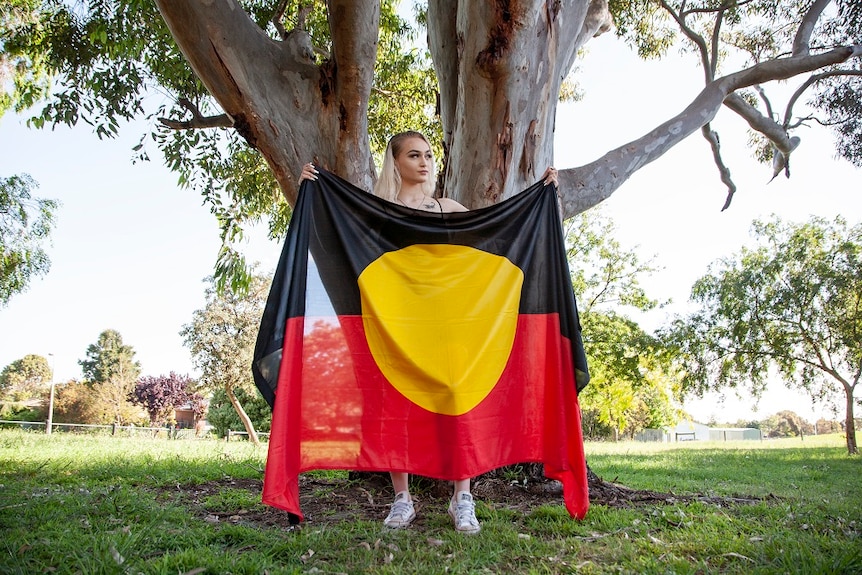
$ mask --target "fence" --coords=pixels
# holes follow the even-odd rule
[[[51,432],[85,433],[129,437],[164,437],[168,439],[192,439],[210,437],[214,436],[211,429],[199,433],[194,428],[181,428],[174,425],[165,427],[122,426],[117,424],[104,425],[92,424],[58,423],[54,422],[51,426]],[[25,430],[46,432],[47,422],[39,422],[8,420],[0,420],[0,427],[16,425]],[[247,437],[248,433],[244,431],[236,431],[228,429],[225,438],[226,442],[238,437]],[[258,437],[262,440],[268,440],[269,432],[258,432]]]

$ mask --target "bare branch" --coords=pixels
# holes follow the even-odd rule
[[[186,98],[179,98],[178,104],[187,110],[192,114],[192,119],[183,121],[160,117],[158,119],[160,123],[169,128],[175,130],[201,129],[204,128],[224,128],[233,127],[233,120],[226,114],[222,114],[214,116],[204,116],[196,105]]]
[[[723,21],[724,10],[723,8],[717,11],[711,42],[711,48],[710,59],[711,63],[709,77],[710,82],[713,79],[717,70],[719,50],[720,40],[720,31]]]
[[[706,82],[711,82],[713,79],[712,73],[713,67],[710,63],[709,56],[709,49],[705,41],[702,37],[686,24],[685,19],[686,12],[684,10],[685,3],[683,2],[679,13],[675,12],[666,0],[661,0],[661,6],[672,16],[679,26],[685,36],[697,46],[704,72]]]
[[[286,39],[288,33],[282,23],[286,9],[288,0],[280,0],[271,19],[272,22],[279,34],[279,36],[282,40]]]
[[[726,210],[729,206],[735,193],[737,188],[731,177],[729,169],[723,161],[720,150],[720,143],[718,133],[712,130],[710,124],[705,124],[701,129],[703,136],[710,144],[713,155],[713,160],[719,170],[721,181],[726,185],[728,192],[722,211]]]
[[[771,119],[775,119],[774,112],[772,108],[771,102],[766,95],[765,90],[759,85],[755,85],[755,89],[763,102],[767,112],[766,116]]]

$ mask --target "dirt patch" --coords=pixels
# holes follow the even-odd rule
[[[364,474],[358,479],[332,479],[303,475],[299,480],[301,507],[305,516],[305,525],[312,527],[357,520],[372,521],[382,520],[386,514],[393,495],[388,476],[380,474]],[[292,528],[289,513],[263,505],[256,505],[245,508],[213,511],[205,508],[204,501],[227,489],[246,490],[258,497],[262,490],[262,481],[257,479],[225,479],[194,485],[178,485],[160,490],[159,497],[189,507],[205,521],[214,522],[251,523],[266,526]],[[481,476],[474,481],[472,491],[477,499],[498,509],[509,509],[524,513],[545,504],[563,504],[560,484],[554,481],[538,481],[518,482],[490,476]],[[702,495],[681,495],[633,489],[606,481],[591,473],[590,480],[590,504],[621,508],[680,503],[699,501],[720,506],[740,505],[757,503],[763,499],[748,497],[717,497]],[[417,524],[422,522],[422,507],[445,509],[452,490],[448,483],[414,478],[411,484],[411,492],[415,499],[418,513]]]

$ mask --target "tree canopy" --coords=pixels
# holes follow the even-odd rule
[[[139,376],[141,369],[140,363],[134,359],[135,352],[132,346],[124,344],[121,334],[115,330],[109,329],[100,333],[97,342],[87,347],[85,359],[78,362],[82,369],[85,380],[91,383],[103,383],[117,377],[127,380],[135,381]]]
[[[209,394],[220,390],[225,393],[242,421],[251,440],[257,445],[258,440],[253,423],[245,412],[236,390],[241,389],[256,395],[251,369],[253,353],[263,311],[269,291],[270,280],[254,273],[248,291],[238,294],[229,290],[220,293],[213,279],[206,291],[207,302],[204,308],[195,311],[191,322],[182,328],[181,335],[192,356],[193,363],[202,372],[197,390]]]
[[[635,172],[698,130],[708,139],[729,203],[736,189],[709,121],[724,108],[748,122],[759,161],[771,162],[773,173],[789,175],[790,155],[800,147],[799,127],[819,123],[835,130],[839,154],[860,163],[859,93],[860,7],[853,0],[756,0],[744,2],[595,1],[581,0],[479,3],[455,0],[421,2],[414,22],[404,18],[393,1],[359,0],[226,1],[214,4],[177,0],[146,0],[120,0],[69,4],[60,0],[14,0],[1,8],[2,53],[11,81],[0,99],[3,109],[34,110],[34,126],[87,122],[100,137],[112,137],[125,119],[146,115],[154,123],[153,137],[142,139],[138,152],[145,159],[154,145],[184,184],[196,187],[221,224],[223,244],[215,275],[248,281],[247,269],[235,245],[247,223],[267,220],[273,237],[281,235],[288,219],[301,165],[310,159],[368,190],[375,179],[374,160],[388,134],[407,127],[430,131],[442,158],[438,189],[472,208],[493,204],[529,186],[552,161],[556,103],[581,49],[596,35],[614,30],[647,57],[659,57],[678,41],[698,59],[704,76],[704,90],[673,118],[656,119],[656,128],[597,157],[594,162],[560,171],[565,215],[579,214],[609,197]],[[778,81],[793,79],[797,87],[781,107],[769,90]],[[644,86],[632,88],[632,110],[637,110],[636,95]],[[153,94],[161,95],[162,103],[150,104]],[[427,49],[419,36],[426,31]]]
[[[168,375],[152,376],[143,376],[136,382],[133,393],[134,401],[145,408],[150,417],[150,425],[155,426],[162,425],[169,421],[175,409],[185,403],[197,404],[202,398],[193,391],[196,382],[187,375],[180,375],[172,372]]]
[[[700,311],[676,320],[666,334],[678,345],[686,371],[684,385],[688,391],[701,392],[705,390],[746,386],[756,395],[763,391],[771,376],[776,372],[786,385],[805,389],[815,397],[827,397],[839,392],[844,395],[847,450],[857,454],[854,417],[854,393],[862,375],[862,224],[850,226],[839,216],[833,223],[817,217],[803,224],[784,223],[779,219],[755,222],[753,229],[757,245],[713,264],[708,275],[698,280],[692,289],[692,299],[702,305]]]
[[[574,290],[578,294],[579,310],[591,374],[590,384],[579,396],[585,419],[596,418],[598,422],[613,430],[616,438],[625,431],[632,435],[646,427],[654,428],[674,425],[680,418],[681,387],[662,342],[647,333],[633,320],[626,316],[626,311],[643,312],[654,308],[659,303],[648,296],[640,284],[640,280],[656,271],[651,261],[642,262],[633,251],[625,248],[614,238],[614,224],[599,212],[591,211],[569,219],[566,236],[567,250]]]
[[[0,399],[10,398],[14,401],[29,399],[40,394],[46,384],[50,382],[52,377],[52,371],[48,361],[44,356],[29,354],[4,367],[0,375]]]
[[[43,246],[44,242],[48,240],[55,223],[55,214],[58,204],[55,200],[34,198],[30,194],[38,186],[32,178],[25,174],[0,179],[0,306],[7,304],[12,296],[27,289],[31,280],[35,277],[47,274],[50,268],[50,260]]]

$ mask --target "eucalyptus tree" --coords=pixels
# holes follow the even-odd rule
[[[0,373],[0,400],[8,398],[14,401],[29,399],[42,394],[52,377],[52,369],[46,357],[34,354],[28,354],[4,367]]]
[[[44,248],[44,243],[50,239],[50,234],[56,223],[56,212],[58,204],[55,200],[32,197],[32,191],[38,187],[36,183],[29,175],[23,174],[0,179],[0,306],[7,304],[12,296],[26,290],[33,278],[47,274],[50,268],[50,260]]]
[[[570,263],[573,287],[578,296],[579,312],[591,376],[590,384],[580,394],[579,401],[586,417],[595,416],[599,422],[613,429],[616,437],[628,430],[630,435],[645,427],[661,427],[675,424],[680,417],[681,385],[665,347],[659,339],[648,333],[625,312],[636,315],[654,309],[660,302],[648,296],[640,283],[641,279],[657,271],[651,260],[642,261],[633,250],[623,247],[615,238],[615,224],[598,211],[591,211],[569,219],[566,230],[567,256]]]
[[[191,353],[193,363],[201,372],[196,392],[211,395],[219,390],[226,394],[254,444],[259,446],[259,439],[253,423],[244,408],[237,393],[238,388],[257,395],[251,371],[253,352],[271,280],[260,275],[253,274],[247,290],[242,292],[230,290],[218,291],[214,279],[206,290],[206,305],[201,309],[195,311],[191,322],[183,326],[180,334]]]
[[[760,158],[788,170],[790,153],[801,145],[796,127],[819,120],[837,129],[841,154],[859,163],[859,106],[860,6],[855,0],[647,1],[576,0],[507,2],[432,0],[421,4],[416,21],[427,30],[427,52],[392,0],[223,0],[155,0],[127,0],[70,3],[59,0],[15,0],[2,8],[3,51],[12,79],[0,105],[22,110],[41,103],[33,125],[89,122],[103,138],[115,134],[122,120],[145,114],[145,97],[156,91],[168,99],[151,116],[158,126],[153,139],[183,183],[195,186],[221,223],[223,244],[215,276],[248,279],[235,243],[245,222],[268,219],[273,237],[282,234],[295,196],[302,163],[313,161],[367,190],[375,181],[374,158],[387,134],[406,126],[427,130],[440,122],[436,135],[443,161],[438,181],[440,190],[472,208],[494,204],[535,182],[554,157],[554,125],[560,92],[581,51],[593,37],[615,29],[645,56],[659,56],[680,38],[690,43],[702,63],[705,86],[689,105],[642,136],[597,156],[590,164],[563,168],[559,174],[566,217],[581,213],[608,198],[637,171],[698,130],[708,138],[730,201],[735,189],[710,122],[724,108],[744,118],[756,137]],[[781,114],[766,95],[769,84],[799,77],[800,85]],[[637,94],[652,87],[632,86],[632,113],[646,113],[637,106]],[[820,116],[795,104],[808,93]],[[142,140],[139,155],[148,157],[148,143]]]
[[[676,320],[665,333],[678,347],[686,372],[683,386],[690,392],[746,386],[756,397],[764,390],[774,369],[787,386],[806,390],[814,397],[825,397],[837,394],[844,396],[846,445],[849,454],[858,453],[854,417],[855,391],[862,377],[862,224],[850,226],[839,216],[832,223],[819,217],[800,224],[785,223],[778,219],[754,222],[753,231],[758,245],[712,264],[708,274],[698,280],[692,289],[692,300],[700,304],[700,310]]]

